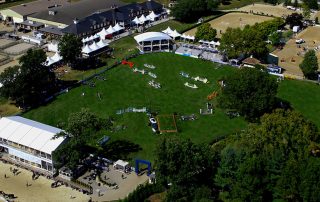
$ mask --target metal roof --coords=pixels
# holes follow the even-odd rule
[[[169,35],[159,32],[148,32],[141,34],[134,37],[135,40],[139,43],[143,41],[147,41],[164,40],[171,40],[171,37]]]
[[[34,149],[50,154],[65,140],[61,137],[53,140],[54,135],[61,132],[61,129],[57,128],[44,124],[28,119],[18,116],[13,116],[9,117],[4,117],[0,119],[0,138],[6,139],[21,145],[27,146]]]

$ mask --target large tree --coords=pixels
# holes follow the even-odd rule
[[[318,5],[318,1],[316,0],[304,0],[304,2],[308,7],[309,9],[313,9],[318,10],[319,6]]]
[[[43,65],[46,60],[46,56],[45,52],[41,49],[37,49],[35,50],[30,50],[24,55],[19,59],[20,66],[16,66],[7,68],[4,72],[0,74],[0,81],[3,85],[0,91],[2,96],[6,97],[15,101],[18,106],[25,107],[36,106],[41,103],[51,95],[55,90],[56,85],[56,81],[54,73],[49,70],[49,68]]]
[[[309,79],[315,79],[317,75],[318,67],[319,69],[318,62],[318,58],[317,60],[316,52],[313,50],[309,50],[305,55],[303,60],[301,64],[300,63],[300,68],[302,71],[305,77]]]
[[[58,45],[58,49],[60,53],[60,54],[63,58],[63,61],[67,62],[65,63],[75,64],[77,60],[81,55],[82,46],[82,42],[80,38],[79,38],[73,34],[65,34],[60,40]]]
[[[215,39],[217,33],[216,29],[212,28],[210,24],[209,23],[205,23],[201,25],[197,28],[197,30],[195,36],[197,41],[202,40],[204,40],[211,41]]]
[[[224,201],[318,201],[320,188],[319,183],[320,176],[316,166],[320,164],[320,159],[312,154],[312,150],[315,146],[319,150],[319,134],[315,125],[305,119],[298,112],[278,110],[271,114],[265,115],[261,118],[261,124],[255,125],[250,125],[248,129],[237,136],[230,137],[227,145],[222,151],[220,165],[216,179],[216,183],[221,187],[220,198]]]
[[[157,163],[156,167],[157,173],[157,183],[159,183],[166,187],[170,184],[167,196],[167,201],[193,201],[194,198],[201,199],[208,199],[213,197],[211,191],[213,184],[213,177],[215,173],[215,156],[209,146],[205,145],[197,145],[188,140],[184,140],[176,138],[169,138],[162,140],[157,149]]]
[[[291,29],[295,26],[299,26],[302,27],[303,25],[303,15],[297,13],[293,13],[293,14],[287,16],[285,21],[287,25],[288,24],[289,25]]]
[[[275,79],[268,74],[267,72],[256,69],[250,68],[244,68],[230,75],[225,78],[225,85],[222,89],[221,95],[218,98],[219,105],[224,108],[237,110],[239,113],[249,119],[253,119],[258,118],[265,113],[273,109],[276,99],[278,85]]]
[[[191,22],[197,20],[201,17],[206,15],[216,9],[219,3],[218,2],[220,1],[216,0],[177,0],[177,5],[176,3],[172,10],[172,14],[177,20],[185,22]]]

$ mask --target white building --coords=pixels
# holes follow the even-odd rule
[[[0,152],[2,152],[4,158],[10,159],[16,163],[21,165],[35,170],[44,172],[50,174],[54,173],[52,154],[57,148],[65,139],[61,137],[56,139],[52,139],[54,135],[61,132],[63,130],[31,120],[18,116],[12,116],[10,117],[4,117],[0,119]]]
[[[164,51],[168,51],[172,50],[173,46],[172,38],[168,35],[164,33],[158,32],[147,32],[142,34],[141,34],[134,37],[134,38],[138,44],[138,48],[140,51],[141,52],[151,52]]]

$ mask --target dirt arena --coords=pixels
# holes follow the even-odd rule
[[[292,39],[288,41],[284,48],[281,50],[277,50],[272,53],[276,55],[279,57],[279,66],[280,66],[285,69],[285,73],[289,75],[301,76],[302,78],[303,74],[299,68],[299,64],[302,62],[304,54],[307,50],[316,49],[318,60],[320,59],[320,27],[308,27],[308,28],[299,33],[299,34]],[[299,47],[295,42],[296,39],[301,39],[305,40],[305,43],[301,44],[299,49]]]
[[[215,19],[209,22],[213,28],[217,29],[217,38],[221,37],[221,33],[225,32],[225,31],[228,27],[235,28],[239,27],[242,28],[247,24],[251,25],[255,25],[253,24],[273,19],[272,17],[268,17],[255,15],[242,13],[230,13]],[[197,28],[188,31],[184,34],[192,35],[194,36],[196,32]]]
[[[291,14],[295,12],[299,12],[301,11],[296,11],[290,10],[285,7],[281,4],[276,6],[264,4],[253,4],[237,9],[237,11],[244,11],[248,12],[253,11],[254,13],[263,14],[267,14],[271,16],[280,17],[286,16]]]
[[[24,43],[20,43],[13,46],[11,46],[3,50],[6,53],[16,55],[24,52],[33,47],[34,47],[34,45],[26,43],[22,42]]]
[[[15,42],[14,41],[7,39],[0,39],[0,49],[4,47],[6,47],[11,44]]]

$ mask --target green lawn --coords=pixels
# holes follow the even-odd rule
[[[228,10],[240,8],[251,4],[254,3],[262,2],[262,0],[231,0],[230,3],[231,4],[223,5],[222,4],[219,6],[219,10]]]
[[[146,30],[149,31],[160,31],[165,30],[168,26],[172,29],[174,30],[175,29],[179,32],[185,31],[186,29],[190,28],[195,24],[191,23],[182,23],[178,21],[174,20],[169,20],[169,21],[156,25]]]
[[[144,55],[132,60],[138,68],[142,69],[145,63],[156,65],[156,70],[152,70],[158,77],[156,81],[161,83],[162,89],[154,89],[147,84],[151,77],[137,73],[133,73],[129,67],[121,65],[105,73],[106,81],[94,80],[96,87],[82,86],[71,90],[67,93],[58,97],[51,103],[28,112],[22,116],[55,126],[60,122],[65,121],[71,112],[76,112],[85,107],[103,117],[111,116],[115,118],[118,125],[125,125],[127,129],[112,133],[108,131],[97,136],[109,135],[113,141],[118,140],[128,140],[141,146],[142,150],[131,155],[131,157],[138,157],[151,160],[154,160],[154,149],[161,135],[154,135],[148,125],[148,118],[145,114],[135,113],[129,113],[121,115],[116,115],[117,110],[129,107],[148,107],[153,111],[157,111],[161,114],[173,114],[174,112],[185,115],[194,113],[198,114],[200,108],[205,108],[206,100],[207,95],[218,88],[217,82],[220,77],[236,70],[230,67],[225,67],[217,68],[217,65],[213,63],[167,53],[160,53]],[[232,133],[240,130],[246,127],[246,123],[242,118],[230,119],[220,110],[216,110],[214,115],[200,116],[194,121],[187,121],[183,122],[177,118],[177,125],[180,131],[178,134],[170,133],[169,136],[176,135],[190,139],[198,143],[209,143],[216,137]],[[184,71],[194,76],[208,77],[210,84],[196,83],[200,89],[192,89],[182,85],[187,81],[194,83],[179,75],[179,71]],[[103,96],[101,101],[97,96],[98,91]],[[85,95],[81,96],[83,91]]]

